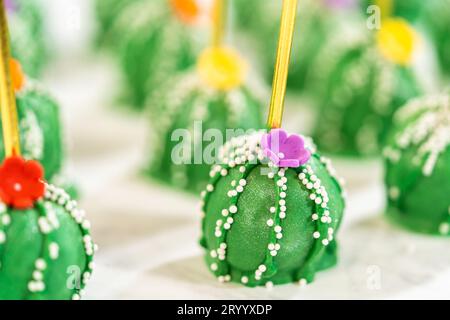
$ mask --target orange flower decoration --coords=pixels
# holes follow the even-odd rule
[[[40,163],[36,161],[27,161],[20,157],[17,156],[13,156],[6,159],[0,167],[0,198],[5,204],[16,209],[27,209],[33,207],[35,202],[43,196],[45,191],[45,185],[43,181],[44,170]]]
[[[15,91],[20,91],[23,87],[25,83],[25,76],[22,69],[21,65],[18,61],[14,59],[10,59],[10,68],[11,76],[13,84]]]
[[[200,10],[199,6],[196,1],[197,0],[170,0],[172,8],[179,19],[188,24],[194,24],[199,16],[200,14]]]

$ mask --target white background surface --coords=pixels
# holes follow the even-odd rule
[[[100,247],[96,260],[97,267],[87,289],[87,299],[250,299],[383,298],[450,298],[450,240],[410,234],[390,225],[383,219],[384,195],[381,164],[376,161],[361,163],[340,160],[334,163],[339,173],[348,180],[348,208],[343,226],[338,235],[340,247],[340,262],[338,267],[318,274],[314,283],[304,289],[294,284],[269,289],[263,288],[251,289],[233,284],[219,284],[206,268],[198,242],[200,221],[198,199],[165,188],[141,178],[138,173],[145,155],[146,133],[148,122],[143,116],[128,114],[114,107],[112,102],[115,95],[117,75],[112,63],[107,58],[89,54],[90,33],[93,27],[88,0],[42,0],[48,4],[48,21],[51,28],[50,40],[55,46],[55,55],[44,81],[61,103],[68,146],[68,171],[78,182],[83,194],[82,205],[87,211],[93,226],[93,237]],[[289,108],[290,120],[306,121],[302,110]]]

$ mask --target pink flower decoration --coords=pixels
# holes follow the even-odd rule
[[[310,151],[305,148],[303,139],[300,135],[293,134],[289,136],[287,132],[281,129],[273,129],[268,133],[263,135],[261,143],[264,153],[273,163],[279,167],[287,167],[296,168],[308,162],[311,156]]]

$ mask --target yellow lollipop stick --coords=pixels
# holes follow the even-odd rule
[[[13,156],[20,156],[20,141],[15,94],[11,77],[10,68],[10,53],[9,34],[8,30],[5,6],[5,0],[1,0],[0,13],[0,49],[1,53],[0,72],[0,100],[1,114],[3,129],[5,152],[6,157]]]
[[[294,32],[298,0],[283,0],[283,4],[282,13],[277,55],[274,75],[272,89],[272,96],[270,106],[268,121],[268,128],[280,128],[281,126],[284,107],[287,80]]]
[[[212,45],[214,47],[220,47],[223,43],[225,33],[226,23],[226,15],[227,0],[214,0],[213,14],[213,22]]]

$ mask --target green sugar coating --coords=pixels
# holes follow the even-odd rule
[[[48,54],[47,51],[47,46],[45,38],[44,22],[42,9],[39,3],[34,0],[14,0],[17,9],[13,11],[8,11],[9,28],[11,40],[11,46],[12,56],[19,61],[27,74],[33,77],[37,77],[41,74],[42,70],[46,63]]]
[[[252,287],[263,285],[282,284],[299,281],[303,284],[312,282],[316,272],[332,267],[337,263],[337,246],[334,236],[341,223],[345,204],[341,187],[328,160],[314,152],[308,163],[298,168],[278,168],[267,165],[259,145],[261,133],[234,138],[224,146],[224,164],[213,166],[210,174],[211,180],[203,195],[203,215],[201,245],[205,248],[207,266],[221,282],[236,282]]]
[[[240,87],[227,91],[220,91],[210,88],[201,81],[195,72],[181,76],[171,83],[171,87],[154,96],[149,107],[152,126],[148,166],[146,172],[150,176],[175,187],[198,194],[203,189],[207,182],[211,163],[215,161],[217,155],[213,152],[214,147],[220,146],[226,138],[227,130],[235,134],[242,134],[251,129],[259,129],[263,126],[261,114],[262,106],[259,100],[245,87]],[[218,133],[222,134],[218,141],[214,138]],[[204,155],[212,155],[212,159],[208,159]],[[214,136],[208,137],[208,130]],[[180,158],[185,159],[182,163]]]
[[[63,150],[59,108],[55,101],[44,91],[32,83],[16,94],[17,98],[17,105],[22,153],[25,158],[39,161],[43,166],[45,170],[45,177],[47,181],[51,180],[61,171],[63,160]],[[0,156],[3,160],[5,154],[3,142],[0,142]],[[0,141],[3,141],[3,132],[1,129],[0,134]],[[0,129],[3,127],[0,123]]]
[[[450,14],[450,0],[431,0],[426,3],[428,3],[424,20],[424,27],[429,30],[429,33],[436,48],[438,57],[440,62],[440,66],[442,71],[446,76],[450,76],[450,32],[449,28]]]
[[[89,279],[92,271],[95,247],[89,234],[89,223],[84,217],[84,212],[76,207],[76,202],[71,200],[68,194],[61,189],[48,185],[44,199],[37,202],[34,208],[23,210],[16,210],[0,205],[0,300],[44,300],[53,299],[64,300],[80,298],[86,283]]]
[[[120,34],[118,53],[119,62],[123,76],[124,101],[139,110],[144,108],[147,97],[161,88],[161,84],[178,72],[183,71],[195,64],[196,58],[202,47],[201,38],[194,28],[184,24],[174,15],[165,0],[161,5],[161,0],[156,1],[139,1],[127,7],[118,17],[113,29],[115,34]]]
[[[313,138],[322,151],[351,156],[373,156],[379,154],[391,123],[394,112],[411,98],[420,94],[421,90],[417,80],[412,70],[405,66],[396,65],[382,57],[376,45],[376,41],[371,33],[359,33],[359,28],[357,32],[344,32],[325,45],[317,63],[316,71],[316,86],[315,93],[318,104],[318,115],[313,134]]]
[[[392,131],[389,139],[384,149],[386,172],[386,185],[388,193],[388,216],[399,224],[417,232],[446,235],[450,235],[450,111],[450,95],[441,95],[412,100],[396,114]]]
[[[389,16],[399,17],[403,18],[411,22],[417,22],[421,18],[424,13],[424,11],[430,1],[414,0],[391,0],[392,7]],[[361,7],[364,13],[368,14],[367,11],[368,7],[372,5],[377,5],[378,0],[360,0]],[[373,14],[372,10],[369,14]],[[442,1],[438,0],[436,1]]]

